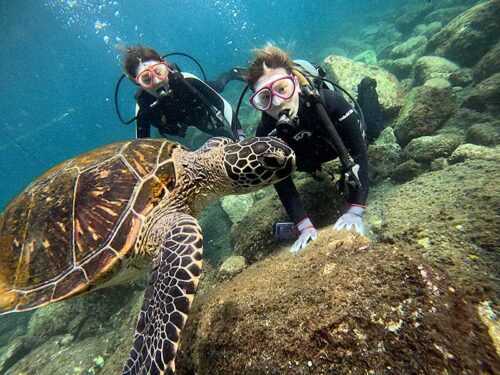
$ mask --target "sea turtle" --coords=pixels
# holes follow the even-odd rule
[[[294,152],[279,139],[271,137],[254,138],[234,143],[227,138],[211,138],[197,151],[191,152],[177,143],[162,139],[144,139],[108,145],[64,162],[39,177],[10,202],[0,217],[0,313],[28,310],[56,301],[105,287],[130,281],[149,268],[149,278],[138,320],[132,348],[122,374],[174,374],[176,353],[181,331],[186,321],[200,276],[202,253],[202,232],[195,216],[206,203],[226,194],[247,193],[277,182],[291,174],[296,166]]]

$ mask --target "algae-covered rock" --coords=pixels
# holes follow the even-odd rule
[[[402,80],[410,76],[412,72],[413,68],[414,61],[416,60],[416,55],[411,55],[406,57],[400,58],[393,60],[384,60],[380,61],[380,65],[382,66],[395,75],[398,79]]]
[[[412,159],[410,159],[396,166],[391,173],[391,179],[396,182],[403,183],[411,180],[426,171],[425,165]]]
[[[455,109],[455,104],[451,89],[451,87],[442,89],[425,86],[420,86],[411,90],[405,99],[404,105],[400,112],[395,124],[395,133],[400,144],[404,147],[412,139],[427,135],[431,135],[442,125]]]
[[[488,146],[494,146],[500,144],[500,121],[494,121],[492,122],[482,123],[471,126],[468,130],[466,134],[466,142],[474,144]]]
[[[449,75],[448,79],[450,83],[454,86],[464,87],[469,85],[473,80],[472,74],[472,70],[469,68],[463,68],[456,70]]]
[[[433,52],[439,56],[443,56],[455,62],[470,68],[476,63],[489,51],[491,44],[496,42],[500,33],[500,2],[497,0],[491,0],[477,5],[461,14],[448,23],[444,28],[430,39],[427,45],[427,52]]]
[[[497,191],[500,181],[500,163],[496,160],[469,160],[447,167],[442,170],[426,173],[394,189],[386,200],[383,221],[380,232],[381,241],[408,244],[414,247],[415,253],[419,253],[431,262],[445,268],[466,291],[469,297],[477,301],[483,298],[489,299],[498,294],[498,286],[495,282],[500,266],[500,258],[495,253],[500,247],[500,217],[497,213],[500,208],[500,196]],[[461,145],[455,152],[462,148],[467,145]]]
[[[227,213],[233,224],[239,223],[247,212],[250,210],[253,204],[253,198],[252,194],[246,194],[244,195],[232,195],[221,198],[221,205],[225,212]]]
[[[221,266],[218,271],[217,277],[222,280],[229,279],[242,272],[246,267],[246,262],[245,258],[241,256],[233,255],[226,259]]]
[[[444,24],[448,23],[448,22],[468,9],[467,7],[463,6],[455,6],[453,7],[449,7],[438,9],[432,12],[425,16],[424,20],[428,23],[438,22],[442,22]]]
[[[499,72],[482,81],[478,85],[474,87],[461,105],[467,108],[482,112],[483,111],[490,112],[493,114],[500,114],[500,72]]]
[[[432,4],[418,3],[411,3],[409,2],[399,10],[400,15],[395,21],[395,25],[400,31],[404,33],[408,33],[413,30],[415,26],[421,23],[430,12],[432,12],[433,8]]]
[[[371,50],[367,50],[357,55],[352,59],[357,62],[361,62],[369,65],[370,64],[376,64],[377,62],[377,56],[375,51]]]
[[[366,75],[377,80],[377,91],[384,115],[385,119],[393,118],[398,112],[402,105],[404,93],[400,86],[396,77],[379,66],[373,65],[369,65],[358,63],[344,57],[331,55],[324,60],[325,70],[330,73],[336,82],[356,97],[357,86]]]
[[[448,119],[443,126],[437,133],[449,133],[457,135],[461,135],[465,138],[465,134],[468,128],[475,124],[489,122],[494,121],[494,118],[489,114],[479,112],[465,108],[458,108]]]
[[[497,42],[491,49],[488,53],[484,55],[478,63],[474,66],[473,71],[474,81],[479,82],[489,77],[495,73],[500,72],[500,42]]]
[[[277,221],[288,219],[283,207],[276,193],[257,202],[240,223],[233,227],[231,235],[234,245],[234,253],[243,256],[250,264],[272,253],[284,243],[291,246],[293,241],[276,240],[272,235],[273,224]],[[328,224],[333,224],[340,215],[343,208],[344,199],[338,194],[330,179],[326,178],[322,181],[316,181],[309,177],[299,181],[295,181],[306,211],[313,224],[317,227]]]
[[[414,73],[415,85],[419,86],[423,84],[427,81],[434,78],[441,78],[448,79],[451,73],[459,69],[459,66],[452,62],[444,58],[437,56],[422,56],[415,62]]]
[[[400,163],[401,155],[401,148],[397,142],[397,140],[391,127],[387,127],[382,132],[375,142],[368,147],[367,153],[370,166],[376,171],[376,180],[382,179],[390,176],[393,172],[395,167]]]
[[[460,137],[456,137],[448,135],[437,135],[433,136],[425,136],[413,139],[403,150],[402,155],[403,159],[406,160],[412,159],[418,162],[428,164],[438,157],[449,157],[456,148],[460,145],[461,141]]]
[[[406,57],[410,55],[419,55],[425,50],[425,46],[427,42],[427,38],[422,35],[417,35],[419,36],[412,37],[407,40],[403,43],[393,48],[391,52],[391,58],[399,58]]]
[[[200,311],[192,357],[198,375],[253,374],[352,374],[385,373],[389,367],[394,374],[427,373],[472,373],[479,367],[493,374],[497,365],[495,350],[486,326],[482,324],[475,305],[464,299],[461,289],[453,283],[448,275],[417,257],[412,256],[399,246],[375,245],[346,233],[338,233],[326,228],[319,232],[319,239],[308,246],[307,250],[293,257],[286,251],[254,265],[228,283],[210,293]],[[189,374],[182,370],[183,363],[178,363],[179,375]]]
[[[439,31],[440,31],[443,26],[442,22],[437,21],[436,22],[432,22],[428,24],[422,24],[418,25],[414,28],[413,33],[415,35],[422,35],[426,37],[427,39],[431,37]]]
[[[456,148],[452,154],[449,159],[449,164],[454,164],[463,162],[467,160],[482,160],[496,162],[500,162],[500,149],[477,145],[466,143],[468,144],[463,144]]]

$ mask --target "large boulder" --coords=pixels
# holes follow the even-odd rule
[[[455,7],[450,7],[438,9],[430,13],[425,16],[424,21],[427,23],[441,22],[441,23],[445,24],[468,9],[467,7],[461,6],[453,6]]]
[[[440,31],[443,26],[444,25],[440,22],[432,22],[428,24],[421,24],[416,26],[413,32],[414,35],[422,35],[429,39],[439,31]]]
[[[500,72],[500,41],[493,46],[493,47],[488,53],[484,55],[478,63],[474,66],[473,73],[474,81],[479,82],[489,77],[495,73]]]
[[[286,251],[252,266],[229,283],[223,284],[209,295],[198,313],[196,335],[191,341],[193,363],[177,362],[179,375],[195,374],[204,375],[249,374],[261,375],[304,374],[374,374],[390,372],[395,374],[426,373],[474,373],[478,367],[493,374],[498,366],[494,345],[477,311],[478,306],[464,299],[461,288],[452,282],[450,276],[417,257],[409,255],[404,247],[372,244],[348,234],[325,229],[320,231],[318,240],[310,244],[307,250],[293,257]]]
[[[472,89],[462,104],[462,106],[471,109],[481,112],[488,112],[496,115],[500,113],[500,72],[494,74],[490,77],[482,81]]]
[[[327,72],[331,74],[334,79],[337,83],[356,97],[357,89],[357,85],[366,75],[377,80],[377,91],[385,118],[388,119],[395,117],[402,105],[403,101],[404,93],[396,77],[379,66],[360,63],[355,62],[342,56],[329,55],[324,61],[324,65]]]
[[[403,150],[402,154],[403,160],[408,160],[412,159],[425,164],[429,164],[434,160],[440,157],[449,157],[452,153],[461,143],[460,137],[449,135],[436,135],[432,136],[425,136],[413,139],[408,144]]]
[[[491,114],[483,113],[472,110],[465,108],[458,108],[448,119],[442,127],[442,128],[437,131],[438,134],[453,134],[462,136],[464,140],[468,128],[475,124],[492,122],[494,119]]]
[[[427,44],[427,52],[443,56],[455,62],[468,67],[472,67],[476,63],[488,52],[492,44],[496,42],[500,33],[500,2],[497,0],[491,0],[477,5],[461,14],[451,21],[439,32],[431,38]]]
[[[421,56],[416,62],[414,68],[414,84],[417,86],[423,85],[427,81],[434,78],[439,78],[448,79],[451,73],[459,69],[459,66],[452,62],[444,58],[437,56]]]
[[[500,217],[498,213],[500,206],[500,196],[497,191],[500,181],[500,167],[498,150],[494,161],[493,149],[487,147],[468,145],[486,151],[478,151],[468,159],[464,158],[441,170],[426,173],[394,189],[385,201],[383,220],[379,234],[382,241],[408,244],[419,254],[429,261],[447,269],[467,292],[467,295],[476,300],[497,298],[499,290],[494,278],[500,268],[500,259],[497,251],[500,247]],[[467,145],[461,145],[455,150],[454,155]]]
[[[396,59],[406,57],[412,55],[420,55],[425,49],[427,42],[427,38],[422,35],[417,35],[419,36],[412,37],[407,40],[403,43],[393,48],[391,52],[391,57]]]
[[[234,245],[234,253],[243,256],[248,263],[253,263],[276,251],[283,244],[283,240],[278,240],[273,237],[272,232],[273,224],[277,221],[288,219],[282,204],[275,193],[256,202],[249,212],[244,216],[243,220],[232,228],[231,235]],[[308,215],[316,227],[334,223],[343,209],[344,199],[340,197],[329,178],[325,177],[323,181],[316,181],[309,177],[294,180]],[[290,240],[289,247],[294,243]]]
[[[393,172],[395,167],[400,163],[401,155],[401,148],[397,141],[392,128],[387,126],[382,132],[375,142],[368,147],[367,153],[369,162],[371,167],[375,172],[373,178],[375,181],[389,177]]]
[[[395,124],[395,134],[401,146],[406,146],[412,139],[427,135],[432,135],[446,120],[455,109],[455,104],[451,89],[450,87],[444,88],[440,88],[425,86],[420,86],[411,90],[405,99],[404,105],[400,112]]]
[[[495,121],[476,124],[469,128],[466,134],[466,141],[477,145],[494,146],[500,144],[500,120]]]

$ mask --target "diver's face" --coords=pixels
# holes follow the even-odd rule
[[[159,94],[158,90],[166,85],[168,78],[169,72],[169,68],[166,62],[162,62],[157,60],[152,60],[140,63],[137,69],[137,73],[135,81],[139,85],[146,91],[157,98]]]
[[[289,117],[293,118],[297,116],[299,105],[299,97],[300,89],[297,78],[291,75],[283,68],[270,69],[264,65],[264,73],[255,84],[253,88],[255,93],[252,98],[254,107],[265,112],[277,120],[279,113],[286,109],[289,110]],[[258,100],[264,103],[269,100],[269,105],[265,107],[260,108],[256,105]],[[263,96],[260,98],[257,96]]]

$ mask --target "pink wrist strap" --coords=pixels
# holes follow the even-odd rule
[[[313,229],[314,227],[312,223],[308,217],[306,217],[296,225],[298,230],[301,232],[308,229]]]

